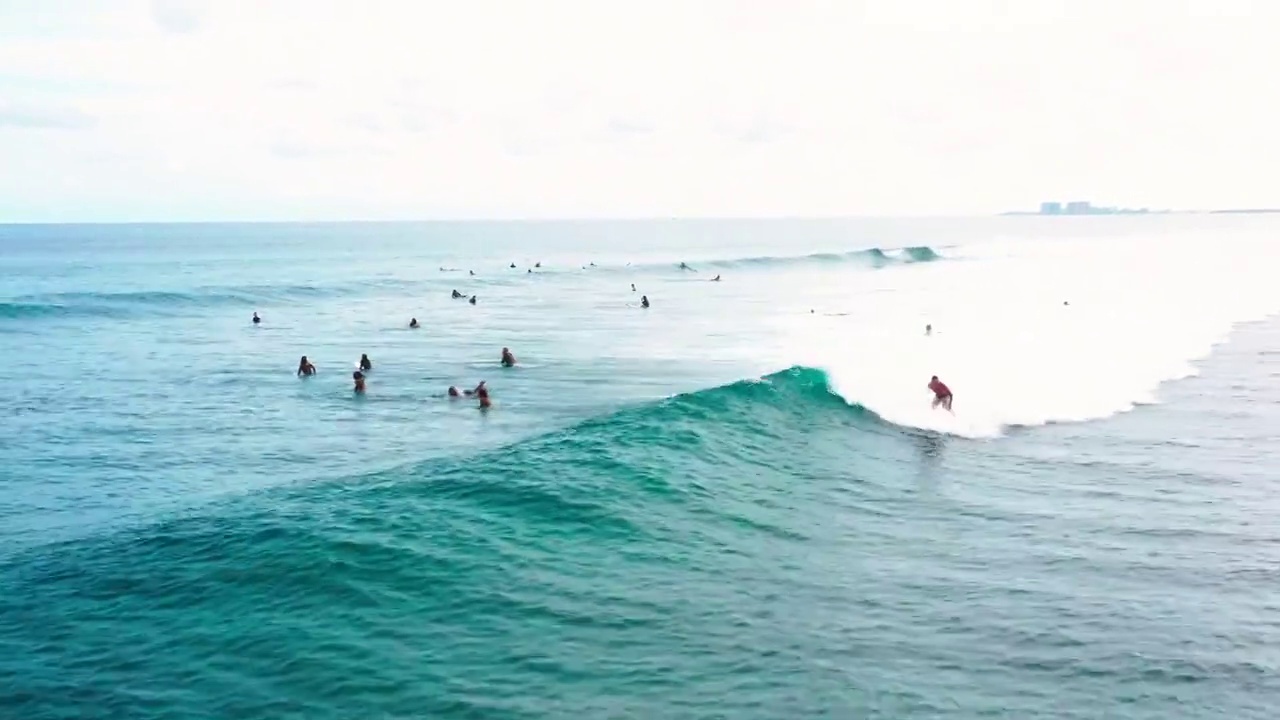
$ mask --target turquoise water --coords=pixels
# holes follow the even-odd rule
[[[0,443],[0,718],[733,718],[826,717],[1271,718],[1280,699],[1280,522],[1273,497],[1280,450],[1280,292],[1273,283],[1275,219],[1168,216],[1116,218],[585,223],[0,227],[0,338],[6,350]],[[928,375],[938,373],[956,392],[955,416],[929,410]],[[488,413],[443,391],[485,379],[496,403]],[[375,363],[363,398],[350,392],[350,372],[363,351]],[[321,370],[303,381],[293,375],[303,353]],[[498,367],[504,345],[521,359],[516,369]],[[477,296],[476,306],[449,298],[451,288]]]

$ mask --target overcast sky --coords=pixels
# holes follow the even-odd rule
[[[1090,199],[1096,202],[1181,208],[1280,205],[1280,2],[1268,0],[693,0],[0,0],[0,221],[921,214],[978,214],[1033,206],[1043,199]]]

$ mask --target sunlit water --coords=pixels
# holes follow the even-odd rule
[[[1130,218],[384,225],[0,227],[0,340],[6,349],[0,444],[0,716],[22,718],[813,717],[1271,718],[1280,695],[1279,527],[1272,498],[1280,443],[1278,220],[1266,217],[1157,216]],[[928,377],[936,373],[956,391],[954,414],[931,410]],[[443,393],[483,380],[494,392],[491,412]],[[375,362],[364,397],[351,393],[351,372],[362,352]],[[305,380],[293,372],[305,353],[321,371]],[[504,345],[521,360],[512,370],[497,364]]]

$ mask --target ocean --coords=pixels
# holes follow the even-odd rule
[[[21,720],[539,718],[1273,718],[1280,703],[1280,386],[1280,217],[1169,214],[1133,217],[701,221],[0,226],[0,418],[0,717]],[[932,374],[955,391],[954,414],[930,408]],[[492,409],[445,394],[483,381],[492,389]],[[374,362],[363,397],[352,392],[351,374],[362,352]],[[308,379],[294,374],[304,354],[320,371]],[[520,364],[499,366],[503,346]]]

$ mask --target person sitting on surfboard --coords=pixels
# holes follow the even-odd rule
[[[310,376],[316,374],[317,371],[315,367],[308,359],[305,355],[301,357],[297,373],[298,377],[305,376]]]
[[[508,348],[504,347],[501,354],[501,364],[505,367],[513,367],[517,362],[515,357]]]
[[[953,397],[952,393],[946,385],[935,375],[931,379],[928,387],[936,395],[931,407],[935,409],[941,405],[947,410],[951,412]]]
[[[646,294],[641,299],[641,308],[648,308],[651,306]]]
[[[420,327],[419,323],[416,318],[411,318],[409,325],[409,327],[415,329]]]
[[[252,320],[253,324],[257,325],[261,323],[261,319],[256,311],[253,314]]]
[[[359,364],[360,370],[366,372],[372,370],[372,364],[370,360],[366,354],[362,354]]]

